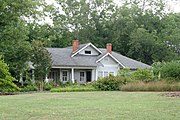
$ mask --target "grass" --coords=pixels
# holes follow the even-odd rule
[[[0,96],[0,119],[3,120],[63,120],[179,120],[180,116],[180,98],[171,98],[160,96],[161,92],[121,92],[115,91],[111,92],[105,91],[106,92],[98,91],[96,92],[74,92],[52,93],[39,93],[18,95],[8,96]]]

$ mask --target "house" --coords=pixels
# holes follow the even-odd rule
[[[150,68],[152,67],[148,65],[138,61],[132,59],[122,55],[116,52],[112,51],[112,45],[113,44],[109,43],[106,45],[106,49],[102,48],[98,48],[91,43],[83,44],[78,45],[80,44],[78,40],[73,40],[72,45],[72,47],[60,48],[47,48],[48,52],[51,54],[52,60],[52,68],[48,76],[48,78],[46,78],[46,81],[50,80],[66,82],[69,80],[73,82],[74,84],[75,80],[79,83],[90,82],[94,81],[98,79],[98,77],[105,77],[109,75],[109,74],[116,75],[118,74],[118,70],[124,68],[129,68],[133,70],[137,69],[138,68]]]

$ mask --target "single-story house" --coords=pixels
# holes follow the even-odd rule
[[[69,80],[74,83],[75,81],[79,83],[90,82],[95,81],[100,77],[105,77],[109,75],[109,74],[116,75],[118,74],[118,70],[124,68],[128,68],[134,70],[140,68],[150,68],[152,67],[148,65],[138,61],[132,59],[122,55],[116,52],[112,51],[112,45],[113,44],[109,43],[106,45],[106,49],[104,48],[98,48],[94,45],[91,43],[83,44],[79,44],[79,40],[74,40],[72,41],[72,45],[71,47],[61,48],[47,48],[48,52],[51,54],[52,60],[52,67],[50,72],[46,79],[47,82],[52,80],[57,82],[59,81],[66,82]]]

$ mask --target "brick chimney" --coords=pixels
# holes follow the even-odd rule
[[[106,46],[107,52],[111,54],[112,52],[112,44],[111,43],[107,43]]]
[[[75,52],[79,47],[79,41],[77,40],[73,40],[72,43],[72,47],[73,51],[71,52]]]

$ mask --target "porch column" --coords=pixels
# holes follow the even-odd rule
[[[92,77],[91,81],[95,81],[95,71],[96,70],[92,69]]]
[[[35,83],[35,78],[34,73],[34,69],[32,69],[32,78],[31,82]]]
[[[72,68],[71,71],[71,75],[72,83],[74,83],[74,68]]]
[[[48,81],[48,75],[46,73],[45,80],[46,84]]]
[[[24,84],[23,78],[23,74],[21,73],[20,73],[20,77],[19,81],[21,84],[22,87]]]
[[[98,78],[98,70],[96,68],[95,73],[95,79],[97,82]]]
[[[62,81],[61,72],[61,68],[59,68],[59,81]]]

